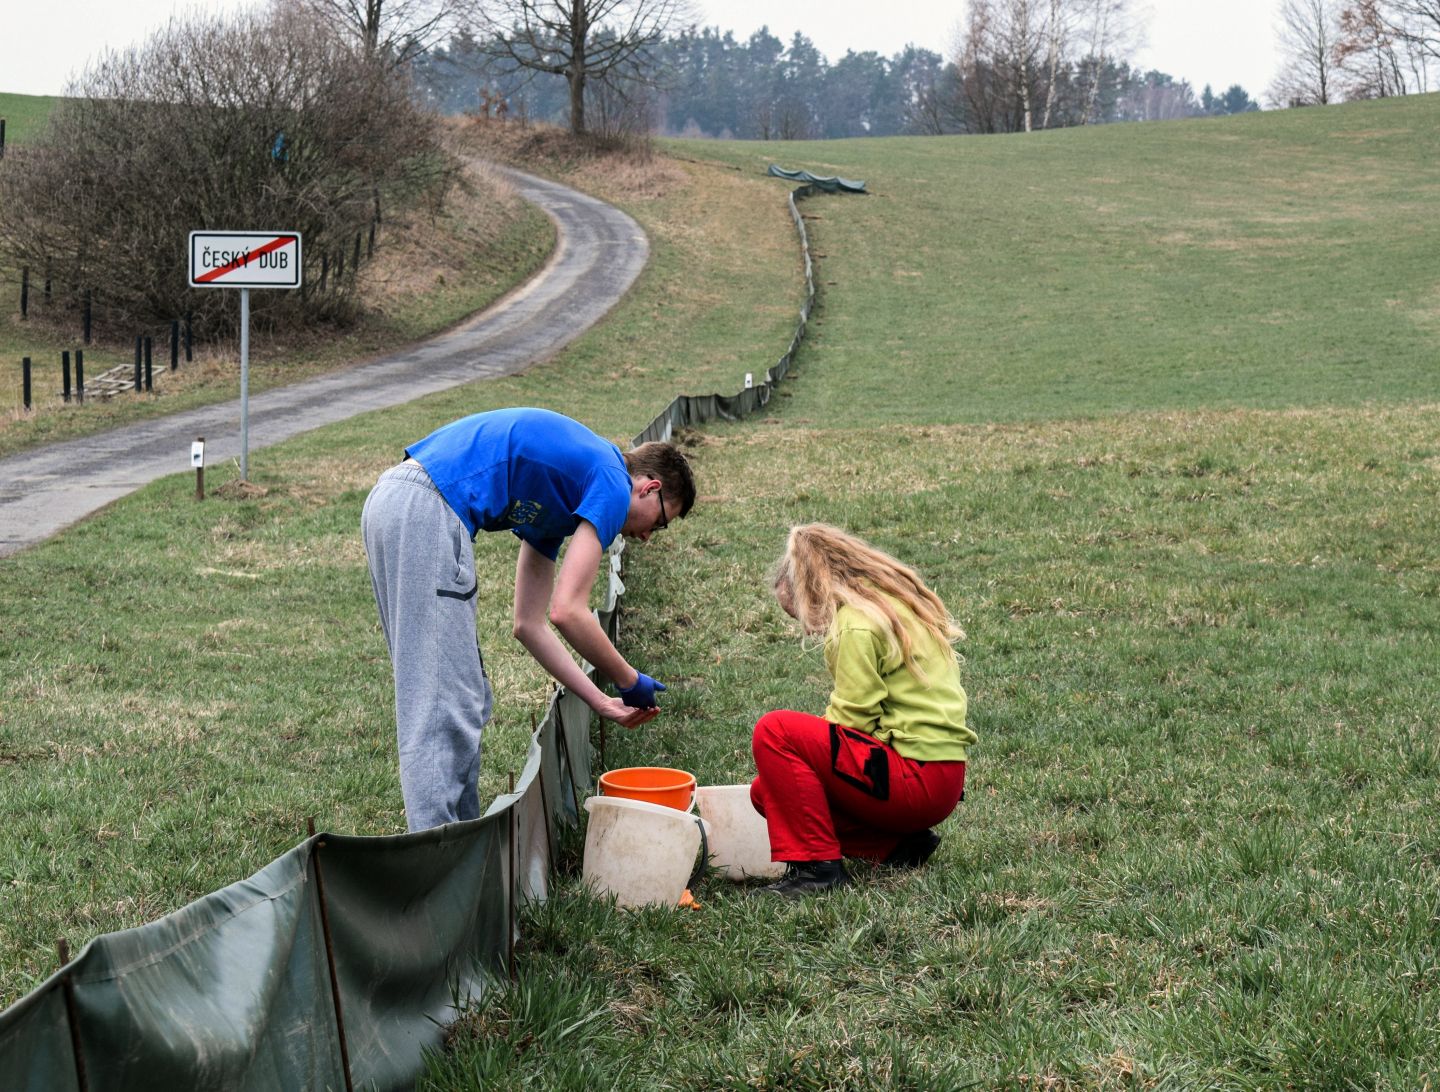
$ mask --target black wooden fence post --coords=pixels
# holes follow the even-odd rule
[[[148,393],[153,390],[152,362],[152,350],[153,340],[151,336],[146,335],[144,339],[144,371],[145,389]]]
[[[142,389],[142,371],[143,337],[138,334],[135,341],[133,376],[133,389],[138,394]]]
[[[178,369],[179,330],[179,324],[178,320],[172,320],[171,326],[170,363],[170,370],[174,371]]]
[[[71,375],[70,354],[68,350],[62,352],[62,379],[63,399],[64,403],[70,403],[72,394],[71,379]]]
[[[27,411],[32,408],[32,366],[30,357],[23,357],[22,364],[23,405]]]
[[[83,349],[77,349],[75,353],[75,366],[76,388],[77,401],[82,405],[84,401],[84,373],[83,366],[84,360]]]
[[[6,119],[0,117],[0,159],[4,158]]]

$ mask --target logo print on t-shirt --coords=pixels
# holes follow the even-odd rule
[[[533,523],[540,517],[543,507],[538,501],[528,500],[515,500],[512,504],[506,518],[512,526],[516,526]]]

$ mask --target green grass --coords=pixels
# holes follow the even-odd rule
[[[0,959],[7,1000],[54,967],[53,943],[145,920],[249,872],[298,839],[306,814],[330,828],[380,834],[400,829],[387,669],[355,527],[366,489],[399,446],[455,415],[500,404],[549,404],[627,438],[679,388],[732,390],[789,341],[799,276],[770,238],[790,239],[781,183],[758,176],[765,159],[869,180],[875,195],[808,201],[823,305],[795,376],[761,418],[688,435],[704,498],[690,519],[629,554],[623,644],[635,662],[671,685],[661,719],[606,738],[608,764],[678,764],[710,784],[749,778],[748,731],[766,708],[819,709],[827,691],[823,664],[768,599],[762,577],[791,522],[828,518],[917,564],[967,628],[963,672],[978,733],[967,794],[931,867],[903,876],[858,867],[855,890],[779,907],[709,880],[698,912],[618,913],[578,894],[573,853],[558,897],[525,913],[518,986],[497,990],[462,1022],[426,1088],[1427,1088],[1440,1076],[1440,839],[1434,825],[1440,575],[1440,406],[1433,380],[1435,330],[1422,313],[1436,280],[1408,247],[1435,232],[1412,202],[1436,187],[1432,97],[1248,118],[1008,138],[777,146],[685,145],[683,177],[652,190],[587,176],[645,223],[657,261],[604,327],[529,375],[471,387],[338,425],[268,450],[251,471],[268,495],[193,503],[184,476],[159,482],[54,541],[0,563],[0,762],[4,768]],[[483,535],[481,637],[501,695],[484,762],[487,795],[515,769],[546,682],[504,636],[513,546]],[[1286,176],[1296,192],[1352,178],[1344,216],[1333,188],[1277,246],[1266,243]],[[1162,210],[1213,245],[1155,242]],[[1272,330],[1277,300],[1309,317]],[[1398,268],[1372,307],[1383,254]],[[1332,362],[1353,353],[1363,385]]]
[[[1132,410],[1346,404],[1435,397],[1440,346],[1440,220],[1431,213],[1440,195],[1440,96],[1428,95],[1325,111],[1265,112],[1227,120],[1077,129],[1016,136],[778,144],[683,142],[673,146],[686,155],[758,172],[769,162],[867,180],[870,196],[837,196],[805,207],[820,251],[826,304],[806,361],[832,381],[806,408],[816,422],[970,422],[1091,415]]]
[[[45,125],[53,108],[61,99],[56,96],[39,96],[0,92],[0,117],[6,120],[6,146],[25,144],[31,140]]]
[[[252,457],[249,477],[267,493],[256,498],[225,490],[234,468],[207,472],[208,500],[197,504],[188,475],[164,479],[45,544],[0,561],[0,769],[6,788],[0,795],[0,886],[7,910],[0,918],[0,1004],[12,1001],[55,968],[54,939],[65,935],[75,950],[91,936],[147,921],[253,872],[299,840],[309,815],[322,827],[365,835],[404,831],[393,751],[393,692],[358,533],[359,509],[370,486],[401,448],[458,415],[503,405],[538,404],[570,411],[623,444],[666,404],[686,367],[720,374],[741,349],[765,354],[789,337],[787,314],[725,345],[685,345],[682,330],[715,302],[684,285],[694,274],[674,253],[695,249],[687,226],[714,194],[678,185],[649,202],[675,210],[651,230],[658,260],[615,314],[614,326],[590,335],[582,346],[519,377],[472,385],[310,433]],[[522,765],[532,718],[543,712],[549,685],[509,634],[506,613],[515,560],[509,536],[481,536],[476,555],[487,609],[479,624],[488,668],[500,694],[495,725],[487,733],[483,794],[489,800]],[[744,253],[789,249],[792,262],[736,282],[725,307],[758,315],[779,299],[798,297],[788,216],[774,189],[761,182],[721,182],[752,195],[751,208],[715,246],[716,263],[739,266]],[[686,348],[669,359],[638,331]]]
[[[609,764],[681,765],[709,785],[749,780],[749,727],[769,707],[822,708],[828,684],[818,650],[802,647],[759,579],[793,521],[831,519],[916,563],[968,629],[964,673],[978,735],[967,792],[933,864],[921,873],[893,877],[859,865],[860,889],[800,906],[761,905],[722,880],[706,885],[701,912],[616,913],[578,895],[573,875],[563,895],[525,918],[521,986],[481,1005],[427,1087],[851,1088],[1076,1087],[1419,1089],[1436,1078],[1440,838],[1432,817],[1440,762],[1433,666],[1440,651],[1440,510],[1432,503],[1440,458],[1440,409],[1141,414],[1082,423],[876,427],[845,432],[738,426],[708,430],[701,465],[725,492],[700,521],[632,559],[627,630],[658,678],[674,681],[664,717],[636,733],[609,733]],[[548,1035],[584,1019],[585,1053],[549,1049]]]

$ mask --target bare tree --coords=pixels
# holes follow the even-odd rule
[[[1427,92],[1433,85],[1440,63],[1440,0],[1362,0],[1346,10],[1345,15],[1355,15],[1361,27],[1373,27],[1373,33],[1385,46],[1395,66],[1391,76],[1403,71],[1407,92]]]
[[[1061,106],[1062,88],[1070,85],[1073,62],[1071,56],[1074,25],[1083,5],[1079,0],[969,0],[967,21],[960,33],[953,62],[959,74],[971,127],[983,132],[1048,129]],[[1074,114],[1074,103],[1066,103],[1062,110]],[[1110,0],[1123,6],[1124,0]]]
[[[1338,73],[1343,84],[1345,97],[1349,99],[1382,98],[1407,94],[1407,63],[1401,58],[1407,47],[1390,29],[1377,0],[1360,0],[1340,13],[1334,56]]]
[[[967,23],[959,37],[956,60],[971,127],[981,132],[1030,131],[1033,127],[1034,104],[1039,90],[1037,79],[1044,29],[1036,13],[1037,6],[1051,0],[970,0]]]
[[[1049,128],[1055,99],[1060,67],[1067,44],[1066,38],[1070,32],[1068,9],[1062,8],[1061,0],[1049,0],[1049,9],[1046,21],[1045,36],[1047,47],[1045,101],[1040,128],[1045,129]]]
[[[1431,60],[1440,60],[1440,0],[1387,0],[1379,6],[1389,30],[1401,40],[1406,42],[1422,56]]]
[[[568,83],[571,131],[579,136],[587,133],[587,87],[594,81],[614,90],[624,84],[657,86],[660,75],[656,49],[672,27],[679,27],[692,16],[688,0],[481,0],[488,53],[531,71],[562,75]]]
[[[1334,52],[1338,36],[1338,11],[1334,0],[1283,0],[1277,34],[1283,66],[1267,93],[1274,104],[1280,106],[1326,105],[1332,101],[1336,90],[1333,84],[1335,63]]]
[[[196,229],[299,229],[305,239],[305,293],[261,293],[254,306],[258,322],[275,323],[346,317],[358,243],[373,221],[377,193],[396,208],[444,189],[449,169],[431,117],[418,111],[404,76],[297,11],[272,9],[269,13],[174,21],[139,48],[105,56],[68,91],[39,139],[0,170],[0,246],[19,263],[52,267],[62,306],[95,287],[112,323],[144,324],[192,311],[214,331],[235,321],[222,293],[190,290],[187,283],[187,232]],[[342,254],[350,276],[336,276]],[[321,292],[321,265],[331,259]]]
[[[1079,47],[1082,52],[1079,66],[1084,98],[1080,123],[1087,124],[1097,119],[1097,106],[1102,80],[1108,66],[1114,61],[1128,56],[1141,45],[1144,36],[1130,6],[1130,0],[1083,0],[1077,13]]]
[[[378,58],[395,67],[403,66],[453,32],[473,10],[473,0],[275,0],[277,8],[292,6],[309,12],[331,26],[357,39],[367,57]]]

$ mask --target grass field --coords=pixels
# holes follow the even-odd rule
[[[59,98],[54,96],[37,96],[0,92],[0,117],[6,121],[5,139],[7,147],[24,144],[31,140],[44,124]]]
[[[459,413],[506,403],[549,404],[624,438],[682,388],[732,390],[787,341],[799,290],[781,183],[759,176],[765,161],[868,180],[873,195],[806,202],[824,295],[796,376],[763,417],[688,435],[704,497],[691,518],[628,555],[625,650],[672,687],[657,722],[608,737],[610,765],[680,764],[711,784],[747,779],[749,727],[769,707],[819,708],[825,669],[769,601],[762,580],[789,523],[820,518],[848,526],[920,567],[966,626],[964,673],[977,732],[968,792],[931,867],[902,877],[860,869],[857,889],[800,906],[774,906],[712,881],[697,913],[617,913],[566,889],[525,916],[519,985],[496,991],[464,1021],[426,1088],[1432,1088],[1440,1075],[1440,839],[1436,826],[1440,424],[1434,224],[1436,97],[1277,114],[1018,137],[800,145],[682,144],[654,190],[599,172],[577,176],[644,222],[657,260],[610,323],[532,373],[338,425],[271,450],[252,472],[267,496],[194,505],[181,478],[159,482],[47,545],[0,563],[7,629],[0,694],[6,912],[0,944],[6,1000],[53,967],[52,943],[146,920],[250,871],[298,839],[306,814],[332,829],[381,834],[400,828],[386,665],[355,528],[365,491],[394,448]],[[545,683],[504,638],[511,546],[482,538],[482,637],[501,697],[484,764],[489,794],[516,765]]]

